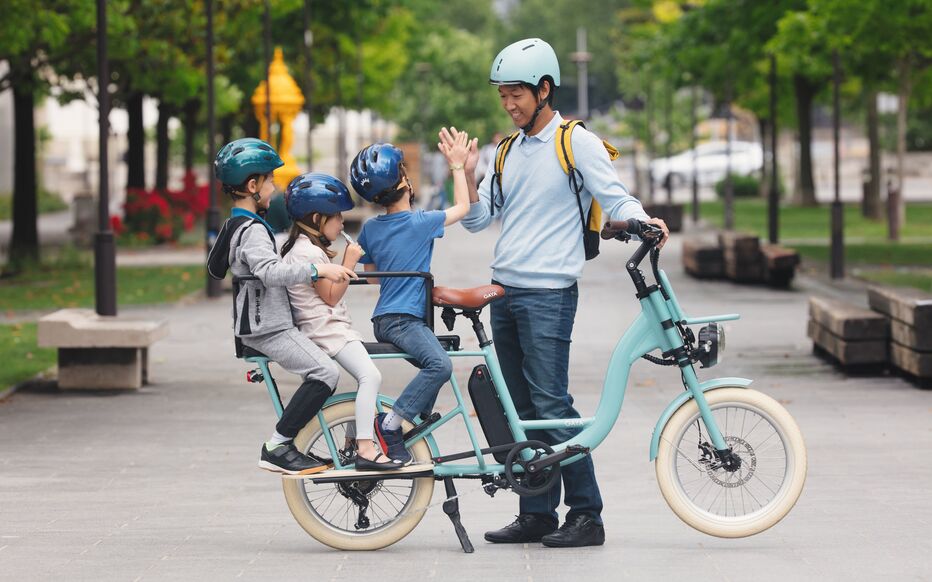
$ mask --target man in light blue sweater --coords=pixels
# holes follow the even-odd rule
[[[477,190],[469,167],[471,212],[461,222],[471,233],[489,226],[494,214],[501,214],[502,225],[492,264],[494,282],[506,288],[505,299],[491,305],[491,323],[496,350],[511,396],[522,419],[579,418],[568,390],[569,348],[578,299],[577,280],[581,277],[585,260],[581,220],[577,201],[559,161],[553,139],[563,118],[551,107],[555,89],[560,83],[559,65],[551,45],[539,39],[525,39],[507,47],[493,60],[489,83],[497,85],[502,105],[520,131],[505,160],[499,191],[491,165]],[[602,502],[590,456],[562,468],[562,477],[568,511],[563,526],[557,530],[561,488],[559,481],[550,491],[535,497],[521,497],[518,519],[501,530],[486,532],[485,540],[496,543],[526,543],[539,541],[550,547],[574,547],[604,544],[604,530],[601,519]],[[580,127],[571,133],[575,163],[583,178],[580,202],[587,211],[594,196],[610,219],[637,219],[661,226],[666,241],[669,232],[662,220],[648,218],[641,205],[621,183],[600,138]],[[577,428],[527,432],[528,438],[553,444],[564,442],[579,432]]]

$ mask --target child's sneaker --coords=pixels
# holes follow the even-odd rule
[[[269,450],[268,444],[263,444],[258,467],[269,471],[291,475],[307,475],[326,470],[329,466],[299,452],[292,442],[280,444]]]
[[[382,423],[387,413],[379,413],[376,417],[374,426],[375,430],[375,434],[384,452],[391,458],[400,461],[405,465],[409,464],[412,460],[411,456],[405,448],[402,429],[389,430],[382,427]]]

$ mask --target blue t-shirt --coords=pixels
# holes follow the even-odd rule
[[[366,253],[359,261],[365,264],[374,264],[379,271],[393,272],[404,271],[429,272],[434,239],[443,237],[446,213],[442,211],[406,211],[378,216],[367,221],[364,225],[358,241]],[[381,279],[380,296],[372,318],[387,314],[409,314],[419,317],[425,317],[425,295],[424,278],[393,277]]]

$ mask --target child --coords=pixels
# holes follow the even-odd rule
[[[366,253],[360,260],[366,271],[429,271],[434,240],[443,236],[445,227],[461,220],[469,211],[468,190],[464,167],[468,154],[477,152],[477,143],[462,132],[455,137],[443,131],[438,147],[447,159],[453,175],[455,206],[443,211],[412,211],[413,189],[404,168],[402,151],[390,144],[375,144],[361,150],[353,161],[350,172],[353,187],[360,196],[385,208],[387,213],[366,221],[358,242]],[[392,411],[377,415],[375,430],[389,457],[408,463],[412,459],[405,449],[401,427],[403,419],[413,423],[419,414],[425,417],[431,412],[439,390],[452,374],[451,360],[425,321],[424,282],[417,278],[386,278],[381,281],[380,297],[372,318],[375,336],[379,341],[393,343],[416,360],[420,371],[399,396]]]
[[[229,267],[234,276],[234,336],[244,345],[263,353],[287,370],[300,375],[304,381],[286,406],[271,438],[262,448],[258,467],[274,472],[303,475],[327,469],[329,460],[310,457],[298,451],[292,439],[319,411],[327,397],[334,391],[339,374],[337,367],[317,346],[294,327],[286,286],[325,279],[340,284],[356,276],[351,269],[328,263],[284,264],[278,256],[272,229],[257,213],[267,209],[274,190],[272,172],[284,163],[270,145],[258,139],[246,138],[231,142],[220,150],[215,161],[215,175],[234,202],[231,218],[224,223],[208,258],[208,268],[212,276],[222,278]]]
[[[368,471],[400,469],[403,464],[384,455],[373,440],[373,422],[377,395],[381,382],[381,376],[362,343],[362,336],[352,329],[350,317],[343,297],[348,287],[348,281],[341,283],[319,280],[315,283],[303,283],[289,287],[288,292],[295,323],[300,331],[333,358],[357,380],[359,385],[356,400],[356,469]],[[284,264],[329,264],[337,253],[330,249],[331,243],[341,234],[343,226],[342,212],[352,209],[354,205],[348,189],[340,180],[322,173],[310,173],[295,177],[285,191],[285,207],[293,225],[281,252]],[[346,245],[342,266],[352,270],[364,253],[357,243]]]

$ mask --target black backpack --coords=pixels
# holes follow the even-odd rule
[[[216,280],[223,280],[230,268],[229,257],[233,235],[244,222],[255,222],[255,219],[245,216],[237,216],[227,219],[222,225],[208,254],[207,263],[207,270],[210,277]],[[239,245],[246,228],[243,228],[236,240],[236,245]],[[275,237],[269,232],[270,237],[275,247]]]

